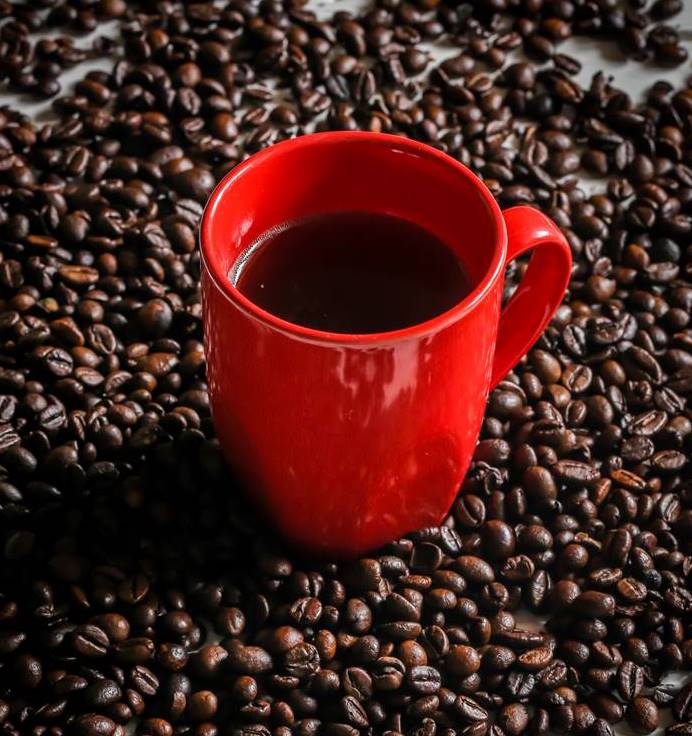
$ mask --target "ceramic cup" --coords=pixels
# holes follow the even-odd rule
[[[202,277],[205,345],[212,414],[223,451],[248,493],[284,538],[305,553],[348,559],[417,528],[439,524],[452,503],[471,460],[478,437],[488,393],[533,344],[560,303],[571,273],[571,249],[555,224],[534,208],[519,206],[503,212],[481,180],[459,162],[430,146],[396,136],[359,132],[312,134],[271,146],[233,169],[219,184],[207,204],[201,227]],[[370,211],[403,217],[427,229],[454,250],[473,286],[467,296],[448,311],[432,319],[397,331],[365,335],[323,332],[287,322],[252,303],[229,281],[228,274],[242,250],[268,230],[287,221],[337,211]],[[506,263],[532,250],[529,267],[510,301],[501,308]]]

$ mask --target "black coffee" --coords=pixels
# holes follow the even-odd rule
[[[422,322],[442,313],[460,301],[469,291],[469,283],[456,256],[441,240],[423,228],[399,217],[363,212],[341,212],[325,214],[288,223],[265,234],[246,250],[231,274],[231,278],[239,290],[260,307],[290,322],[324,331],[359,334],[396,330]]]

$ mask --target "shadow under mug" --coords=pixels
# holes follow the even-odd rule
[[[456,160],[424,144],[396,136],[359,132],[335,132],[304,136],[272,146],[237,166],[221,181],[208,202],[201,225],[202,279],[205,347],[212,412],[221,447],[251,497],[282,536],[305,553],[350,558],[415,529],[439,524],[451,506],[474,452],[489,391],[531,347],[562,300],[571,272],[570,248],[555,224],[534,208],[516,206],[503,213],[481,180]],[[355,335],[324,332],[292,324],[258,307],[234,287],[227,276],[238,255],[264,232],[288,220],[337,211],[369,211],[399,216],[430,231],[455,251],[474,288],[450,310],[430,320],[390,333]],[[505,263],[530,250],[534,251],[524,278],[503,310],[501,306]]]

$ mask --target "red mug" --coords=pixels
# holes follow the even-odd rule
[[[249,158],[226,175],[210,197],[201,224],[202,279],[205,347],[212,412],[221,447],[250,495],[285,539],[306,553],[343,558],[356,556],[417,528],[439,524],[450,507],[471,460],[483,418],[488,393],[531,347],[562,300],[571,272],[571,250],[555,224],[537,210],[521,206],[502,212],[483,182],[461,163],[429,146],[397,136],[359,132],[338,132],[309,135],[277,144]],[[323,332],[287,322],[252,303],[227,278],[232,265],[247,246],[275,226],[298,218],[337,211],[371,211],[403,217],[430,231],[456,252],[474,288],[450,310],[425,322],[391,332],[364,335]],[[525,276],[503,310],[501,303],[506,262],[534,250]]]

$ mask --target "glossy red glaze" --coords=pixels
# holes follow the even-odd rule
[[[307,553],[349,558],[422,526],[438,524],[451,505],[471,459],[481,425],[488,392],[531,346],[560,302],[570,277],[571,261],[569,246],[555,225],[537,210],[518,206],[503,214],[482,182],[460,163],[431,147],[400,137],[366,133],[339,132],[306,136],[272,146],[235,168],[218,186],[207,205],[201,228],[203,306],[208,377],[215,426],[229,462],[242,478],[249,494],[285,538]],[[406,329],[381,334],[349,335],[322,332],[288,323],[252,304],[226,277],[237,255],[263,232],[287,220],[337,210],[367,210],[398,215],[429,229],[457,252],[475,288],[462,302],[438,317]],[[505,261],[535,247],[536,251],[517,291],[501,314],[501,299]]]

